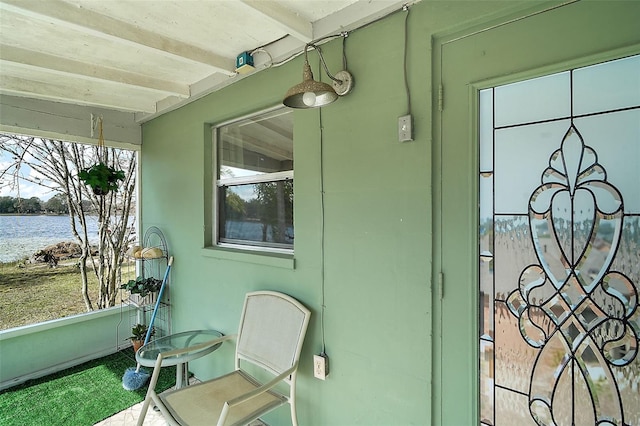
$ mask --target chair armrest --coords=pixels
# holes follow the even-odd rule
[[[162,352],[159,354],[156,360],[156,365],[157,367],[159,362],[168,357],[174,356],[205,349],[236,337],[234,333],[233,335],[227,335],[205,342],[185,348],[178,349]]]
[[[224,425],[231,407],[241,404],[269,390],[278,384],[288,376],[295,372],[297,368],[298,362],[296,362],[293,366],[282,373],[273,379],[257,388],[224,403],[217,425],[220,426]]]
[[[296,370],[298,365],[297,361],[293,366],[274,378],[268,382],[253,390],[226,402],[229,407],[233,407],[249,400],[269,390],[275,386]]]

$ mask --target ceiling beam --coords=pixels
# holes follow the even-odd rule
[[[98,136],[91,130],[94,129],[91,119],[92,115],[103,118],[105,145],[110,146],[132,149],[132,145],[141,145],[141,126],[135,122],[133,113],[90,107],[39,100],[31,98],[13,97],[0,94],[0,131],[6,133],[24,134],[40,137],[91,144],[98,144]]]
[[[306,43],[310,42],[313,38],[313,28],[312,23],[307,21],[296,14],[285,8],[280,6],[275,2],[271,2],[259,0],[240,0],[240,2],[258,12],[277,26],[292,36]]]
[[[93,89],[89,86],[74,85],[70,92],[68,85],[63,85],[54,81],[48,82],[29,80],[18,77],[0,74],[0,94],[33,98],[37,99],[68,103],[78,105],[93,106],[121,111],[129,111],[134,112],[143,111],[151,113],[155,111],[155,101],[141,100],[129,94],[120,94],[116,92],[108,92],[98,89]],[[103,97],[101,93],[108,93]]]
[[[177,96],[188,99],[190,92],[188,85],[180,84],[130,72],[63,58],[43,53],[0,44],[0,60],[12,63],[14,67],[29,67],[38,69],[46,73],[78,77],[89,80],[103,81],[123,86],[130,86],[162,93],[168,96]]]
[[[131,24],[79,7],[57,0],[38,1],[4,0],[0,4],[0,8],[31,17],[78,29],[86,33],[121,43],[126,43],[137,46],[143,46],[185,60],[207,65],[222,73],[229,75],[235,74],[235,58],[227,58],[194,46],[143,29]]]

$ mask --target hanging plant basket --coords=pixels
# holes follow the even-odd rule
[[[118,181],[125,179],[124,171],[114,169],[101,162],[86,169],[82,169],[78,174],[79,179],[83,181],[92,188],[94,195],[105,195],[112,191],[117,191],[118,187]]]
[[[87,169],[82,169],[78,174],[79,179],[92,188],[93,194],[100,196],[106,195],[111,191],[117,191],[118,187],[118,181],[125,179],[124,171],[118,170],[109,166],[102,161],[104,151],[103,122],[101,117],[99,123],[98,157],[101,161]]]

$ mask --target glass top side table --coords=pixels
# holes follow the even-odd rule
[[[147,367],[154,367],[159,353],[173,350],[186,348],[210,341],[223,336],[223,334],[215,330],[192,330],[178,333],[162,337],[152,341],[141,347],[136,353],[136,361],[141,365]],[[163,367],[176,365],[176,388],[180,388],[188,385],[188,362],[208,354],[219,348],[222,343],[204,349],[166,358],[163,361],[161,366]]]

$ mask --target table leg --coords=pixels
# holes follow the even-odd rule
[[[176,365],[176,389],[179,389],[183,387],[183,365],[184,364],[180,363]]]
[[[188,364],[186,361],[185,363],[181,363],[176,366],[176,389],[179,389],[188,385]]]

